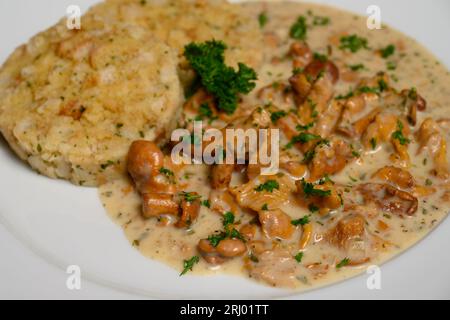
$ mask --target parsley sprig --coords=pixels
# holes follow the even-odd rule
[[[227,48],[226,44],[220,41],[213,40],[202,43],[191,43],[186,46],[184,55],[190,63],[192,67],[196,72],[200,79],[201,84],[205,87],[205,89],[215,97],[218,109],[228,114],[233,114],[237,108],[239,98],[239,94],[247,94],[253,90],[256,85],[254,81],[257,80],[257,74],[253,69],[242,63],[238,63],[238,70],[233,69],[225,64],[225,57],[224,53]]]
[[[182,276],[186,274],[190,271],[193,271],[193,267],[200,262],[200,258],[197,256],[195,256],[188,260],[184,260],[184,268],[180,276]]]

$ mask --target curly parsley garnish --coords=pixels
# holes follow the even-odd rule
[[[238,71],[226,65],[224,53],[227,48],[224,42],[212,40],[202,43],[191,43],[186,46],[184,55],[190,63],[192,67],[200,78],[201,83],[209,93],[215,97],[218,109],[228,114],[233,114],[237,107],[239,98],[239,94],[247,94],[253,90],[256,85],[254,81],[257,80],[257,74],[253,69],[242,63],[238,63]]]

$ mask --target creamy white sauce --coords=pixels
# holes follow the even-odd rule
[[[329,17],[331,22],[329,26],[317,26],[309,29],[308,43],[314,52],[326,53],[330,40],[344,34],[357,34],[368,39],[370,48],[383,48],[390,44],[395,44],[399,51],[387,60],[376,56],[372,50],[362,50],[353,54],[345,54],[334,45],[331,58],[339,67],[341,71],[345,69],[345,65],[364,64],[366,69],[357,73],[358,78],[374,76],[378,71],[387,71],[394,80],[391,85],[399,90],[414,87],[428,102],[427,112],[419,113],[416,130],[425,118],[430,116],[436,119],[448,118],[450,95],[450,74],[428,51],[411,39],[387,27],[382,30],[368,31],[365,18],[329,7],[309,4],[274,4],[250,3],[242,6],[243,10],[249,11],[257,18],[261,12],[266,12],[269,21],[263,30],[267,33],[273,32],[281,41],[277,49],[269,48],[265,54],[266,63],[259,71],[258,88],[263,87],[275,81],[285,82],[292,74],[292,60],[286,59],[275,65],[271,63],[273,57],[284,58],[291,42],[288,35],[291,26],[299,15],[306,15],[309,10],[315,15]],[[343,213],[327,218],[313,217],[315,238],[304,251],[303,261],[298,266],[294,285],[301,291],[351,277],[364,271],[368,265],[381,264],[414,244],[425,236],[448,215],[450,204],[441,200],[442,191],[449,186],[428,174],[433,165],[431,158],[424,164],[425,155],[416,156],[418,144],[414,141],[409,147],[412,164],[410,171],[418,183],[424,185],[428,178],[438,190],[434,195],[419,199],[419,208],[413,217],[400,217],[393,214],[381,215],[369,220],[368,230],[391,244],[387,250],[380,251],[369,263],[360,266],[337,269],[333,265],[346,254],[321,240],[318,236],[331,227],[330,219],[337,222]],[[144,219],[141,215],[141,199],[126,178],[103,185],[99,190],[100,197],[111,219],[122,227],[129,242],[145,256],[162,261],[172,267],[181,270],[184,260],[198,254],[197,242],[222,229],[222,219],[218,214],[202,206],[199,217],[190,230],[182,230],[166,225],[156,219]],[[377,152],[366,152],[362,157],[332,179],[339,183],[351,186],[363,182],[368,182],[372,174],[382,167],[391,164],[388,157],[391,152],[387,147]],[[194,165],[184,168],[184,175],[188,175],[186,191],[196,191],[206,200],[210,192],[207,166]],[[194,267],[193,274],[227,273],[249,277],[241,258],[228,261],[220,266],[212,267],[202,260]],[[291,204],[281,208],[294,219],[309,215],[309,211]],[[306,268],[308,264],[320,263],[329,265],[326,276],[318,276]],[[340,81],[336,87],[337,93],[344,94],[357,83]],[[293,239],[283,244],[287,247],[297,245],[301,234],[297,232]],[[384,232],[377,229],[378,220],[390,226]],[[255,96],[256,90],[244,100],[249,103],[257,103]],[[236,220],[249,221],[254,217],[242,213]],[[395,62],[397,70],[386,70],[387,61]],[[450,134],[447,130],[446,137],[447,142]]]

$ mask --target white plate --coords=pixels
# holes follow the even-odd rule
[[[450,298],[450,252],[442,247],[450,242],[450,223],[448,219],[421,243],[382,267],[382,291],[369,291],[366,286],[366,276],[361,276],[336,285],[299,295],[294,292],[269,288],[244,279],[224,276],[210,277],[178,277],[178,272],[157,262],[146,259],[130,247],[122,234],[122,230],[114,225],[105,214],[95,190],[79,188],[62,181],[54,181],[36,174],[14,156],[3,142],[0,146],[0,222],[19,240],[46,261],[64,270],[70,265],[77,265],[81,267],[83,279],[127,293],[132,293],[151,298],[277,298],[281,297],[310,298]],[[450,42],[445,34],[450,28],[450,2],[444,0],[426,1],[392,1],[378,0],[376,4],[381,7],[384,21],[417,39],[437,55],[446,65],[450,67]],[[0,31],[2,42],[0,53],[0,61],[4,60],[16,46],[26,41],[29,37],[57,21],[59,16],[63,16],[68,5],[76,4],[85,9],[97,1],[91,0],[18,0],[14,1],[0,0]],[[0,276],[0,293],[1,297],[8,297],[8,292],[2,288],[14,288],[16,284],[26,291],[28,285],[16,280],[24,267],[2,269],[1,265],[9,256],[1,256],[0,261],[0,271],[5,270],[9,272]],[[316,1],[331,4],[363,14],[372,1]],[[50,269],[40,276],[49,280],[55,275],[55,269]],[[0,228],[0,239],[6,239],[5,230]],[[34,288],[35,298],[39,298],[39,291]],[[110,291],[108,297],[115,297],[114,291]],[[67,289],[62,286],[57,288],[62,292]],[[92,296],[99,296],[92,292]]]

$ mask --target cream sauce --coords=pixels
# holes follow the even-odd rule
[[[426,117],[440,119],[448,117],[450,94],[450,74],[440,62],[417,42],[386,26],[381,30],[367,30],[365,18],[326,6],[307,4],[284,3],[280,4],[250,3],[241,5],[243,9],[254,15],[256,20],[261,12],[266,12],[268,22],[263,29],[267,36],[275,35],[279,42],[273,47],[268,46],[264,56],[266,62],[258,72],[259,77],[258,86],[244,101],[249,104],[261,104],[255,96],[260,88],[276,81],[285,82],[292,74],[292,61],[285,58],[290,46],[289,30],[299,15],[317,15],[331,19],[328,26],[316,26],[309,28],[307,42],[314,52],[326,53],[330,44],[344,34],[355,34],[368,39],[370,48],[384,48],[389,44],[395,44],[397,52],[387,60],[375,55],[374,50],[362,50],[352,54],[344,53],[334,44],[330,59],[342,70],[348,70],[347,65],[364,64],[365,68],[357,72],[357,79],[353,82],[339,81],[335,88],[338,94],[345,94],[363,77],[372,77],[379,71],[385,71],[391,76],[393,88],[401,89],[414,87],[428,102],[427,112],[419,113],[416,130]],[[439,189],[434,195],[419,198],[419,210],[411,217],[400,217],[396,215],[377,213],[375,218],[368,219],[368,232],[380,237],[391,244],[387,250],[382,250],[368,263],[360,266],[335,269],[335,264],[346,257],[346,253],[324,242],[319,237],[344,215],[339,213],[323,218],[317,215],[312,217],[315,238],[305,250],[303,260],[296,268],[295,277],[288,286],[305,290],[351,277],[364,271],[368,265],[379,265],[415,244],[439,224],[448,215],[450,204],[440,199],[446,187],[444,181],[433,178],[429,173],[433,165],[431,158],[425,163],[426,155],[415,156],[419,145],[414,141],[409,146],[412,164],[409,170],[420,185],[431,184]],[[155,219],[144,219],[141,214],[141,199],[126,178],[100,186],[99,192],[102,202],[112,220],[122,227],[129,242],[145,256],[161,261],[181,271],[184,260],[198,254],[196,249],[198,241],[223,228],[221,216],[203,206],[198,219],[189,230],[179,230]],[[390,165],[389,155],[393,151],[385,147],[377,150],[364,152],[361,159],[346,167],[344,171],[332,177],[334,181],[348,186],[349,196],[352,197],[352,186],[369,181],[372,174],[385,165]],[[208,199],[210,191],[207,166],[193,165],[183,169],[181,176],[187,186],[184,190],[198,192],[204,199]],[[236,275],[250,276],[241,259],[234,259],[214,268],[202,260],[194,267],[193,274],[229,273]],[[293,204],[281,208],[295,220],[311,213]],[[280,244],[294,254],[301,234],[298,230],[293,240]],[[324,277],[306,266],[320,263],[327,272]],[[244,223],[254,219],[251,215],[242,213],[235,219]],[[377,225],[381,221],[389,227],[381,232]],[[388,70],[387,62],[397,65],[395,70]],[[447,128],[445,139],[449,141],[450,133]],[[275,57],[280,63],[273,64]]]

